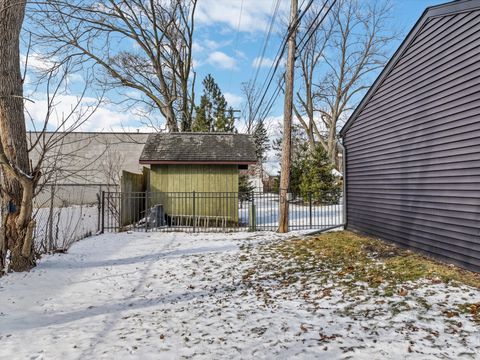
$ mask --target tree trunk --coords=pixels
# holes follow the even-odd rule
[[[30,170],[27,147],[23,97],[23,81],[21,76],[20,63],[19,38],[25,12],[25,2],[12,2],[8,0],[0,0],[0,161],[2,177],[1,182],[1,203],[3,216],[0,239],[4,242],[0,248],[0,267],[4,269],[6,261],[6,254],[10,250],[10,268],[15,271],[26,271],[35,265],[32,236],[35,225],[31,219],[32,215],[33,181],[30,175]]]
[[[332,122],[332,127],[329,132],[328,137],[328,156],[332,163],[333,164],[335,164],[336,144],[336,135],[335,124],[334,126]]]
[[[165,110],[166,116],[166,123],[168,132],[179,132],[179,130],[177,120],[175,116],[175,114],[172,107],[171,106],[167,106]]]
[[[296,29],[291,26],[296,26],[298,9],[298,0],[291,0],[291,17],[289,31],[292,31],[288,43],[288,52],[285,85],[284,120],[283,138],[282,147],[281,166],[280,189],[280,199],[279,224],[278,233],[284,233],[288,232],[288,219],[289,213],[287,196],[290,183],[291,144],[293,101],[294,71],[296,46]]]

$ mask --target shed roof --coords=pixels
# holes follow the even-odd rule
[[[145,164],[237,164],[241,165],[252,164],[256,162],[256,155],[254,142],[251,136],[246,134],[218,133],[156,133],[149,136],[140,157],[140,163]]]
[[[480,8],[480,0],[458,0],[426,8],[422,15],[401,44],[368,91],[362,100],[343,127],[340,132],[340,136],[344,136],[346,132],[351,126],[386,78],[396,65],[410,45],[415,39],[429,20],[433,18],[470,11]]]

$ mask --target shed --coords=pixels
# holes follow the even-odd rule
[[[341,131],[346,154],[346,182],[347,228],[399,244],[475,271],[480,270],[480,0],[454,2],[427,8],[349,119]]]
[[[246,168],[250,164],[256,164],[256,154],[254,142],[250,136],[245,134],[221,133],[157,133],[149,136],[140,158],[140,163],[150,165],[149,191],[155,203],[161,203],[169,217],[186,222],[193,213],[206,219],[211,218],[232,221],[238,221],[238,200],[239,168]],[[192,198],[193,192],[196,194],[195,205]]]

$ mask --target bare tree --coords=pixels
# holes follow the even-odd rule
[[[305,16],[305,24],[302,28],[302,34],[307,40],[307,36],[311,36],[309,40],[302,46],[301,51],[298,55],[299,79],[299,83],[294,104],[294,112],[296,117],[305,130],[311,149],[315,146],[317,140],[327,149],[327,145],[317,126],[315,118],[316,114],[314,106],[314,82],[318,72],[318,69],[325,54],[325,50],[332,34],[333,26],[333,22],[329,21],[323,22],[322,16],[316,16],[322,11],[320,7],[314,6]],[[317,29],[308,33],[308,29]]]
[[[157,111],[166,119],[166,126],[169,131],[190,130],[194,100],[194,90],[195,74],[193,70],[192,51],[196,0],[153,0],[149,1],[141,0],[91,0],[71,1],[53,0],[33,5],[32,23],[36,25],[33,30],[36,36],[35,42],[50,50],[44,55],[56,59],[74,59],[78,67],[88,66],[98,70],[98,84],[107,89],[128,89],[136,91],[138,98],[126,97],[128,105],[133,101],[143,104],[146,116]],[[158,125],[151,120],[150,124],[158,129]]]
[[[10,261],[10,266],[13,270],[20,271],[28,270],[35,265],[32,236],[34,225],[32,218],[32,203],[34,186],[39,177],[39,173],[31,169],[28,156],[24,111],[23,82],[20,66],[20,59],[19,40],[25,12],[25,3],[0,0],[0,144],[1,188],[2,224],[0,232],[0,269],[5,269],[7,252],[11,254]]]
[[[241,83],[241,90],[245,100],[242,109],[242,118],[244,119],[245,129],[245,133],[251,134],[254,129],[258,118],[260,121],[264,121],[266,116],[268,116],[268,114],[264,117],[259,119],[260,115],[265,112],[263,108],[259,108],[263,104],[257,105],[258,97],[258,91],[252,81]]]
[[[258,99],[259,93],[252,82],[241,83],[241,89],[245,99],[242,110],[242,118],[244,119],[245,129],[245,133],[252,135],[256,149],[257,163],[253,170],[262,180],[264,174],[263,165],[267,157],[267,153],[271,146],[268,131],[269,124],[267,123],[267,119],[270,114],[270,110],[267,103],[262,104],[258,104]]]
[[[46,113],[43,119],[31,119],[33,128],[40,123],[40,130],[34,139],[27,140],[24,101],[32,101],[25,98],[23,86],[26,68],[22,78],[19,44],[21,31],[26,5],[22,2],[13,3],[6,1],[0,1],[0,23],[2,27],[0,34],[0,157],[1,179],[0,191],[2,210],[2,221],[0,231],[0,271],[11,269],[15,271],[26,271],[35,265],[33,237],[36,224],[33,215],[33,200],[54,171],[50,172],[45,165],[49,156],[58,156],[51,151],[61,140],[62,136],[56,137],[46,136],[47,128],[53,126],[55,134],[61,130],[66,134],[75,130],[88,120],[101,102],[101,97],[96,104],[83,104],[83,94],[79,96],[77,104],[73,106],[68,113],[58,114],[55,124],[51,124],[57,103],[57,98],[65,89],[65,83],[70,73],[69,63],[53,64],[52,69],[46,77]],[[35,164],[31,159],[32,151],[36,151]]]
[[[341,122],[352,109],[362,94],[369,86],[369,76],[375,71],[383,67],[387,60],[387,46],[396,36],[391,29],[388,21],[391,10],[390,0],[376,1],[338,0],[333,7],[328,18],[319,27],[319,31],[307,36],[308,42],[304,47],[300,47],[300,76],[302,80],[302,86],[296,93],[295,113],[308,136],[310,144],[320,143],[326,150],[332,162],[335,162],[337,153],[337,131]],[[306,28],[315,29],[320,17],[310,15]]]

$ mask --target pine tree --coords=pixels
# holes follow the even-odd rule
[[[211,115],[210,117],[211,107],[208,98],[203,94],[200,101],[200,105],[195,107],[195,118],[190,129],[194,132],[210,132],[211,126]]]
[[[256,124],[252,134],[256,149],[256,154],[258,162],[263,162],[266,158],[267,153],[270,148],[270,142],[267,131],[262,120]]]
[[[251,200],[252,194],[252,193],[255,189],[254,185],[252,185],[247,174],[241,173],[239,176],[239,194],[238,194],[241,205],[242,206],[243,206],[243,202]]]
[[[290,192],[295,195],[300,195],[301,193],[300,185],[305,165],[304,163],[308,157],[309,151],[308,143],[303,130],[297,125],[293,125],[292,130],[292,139],[290,175]],[[276,152],[277,157],[281,157],[281,141],[283,134],[273,142],[273,148]]]
[[[215,131],[222,132],[229,132],[236,133],[237,131],[234,124],[235,120],[233,108],[229,107],[227,111],[222,113],[221,117],[217,117],[217,122]],[[222,119],[219,122],[218,119]]]
[[[337,203],[341,195],[341,185],[340,183],[332,172],[334,167],[329,158],[327,153],[322,146],[316,146],[310,153],[301,163],[301,171],[299,188],[302,196],[307,199],[310,193],[315,201],[326,204],[330,204]]]
[[[228,108],[228,104],[218,85],[213,78],[209,73],[202,82],[204,89],[201,98],[200,105],[196,107],[196,114],[192,126],[192,131],[215,132],[235,132],[236,130],[234,124],[234,115],[232,107]]]

